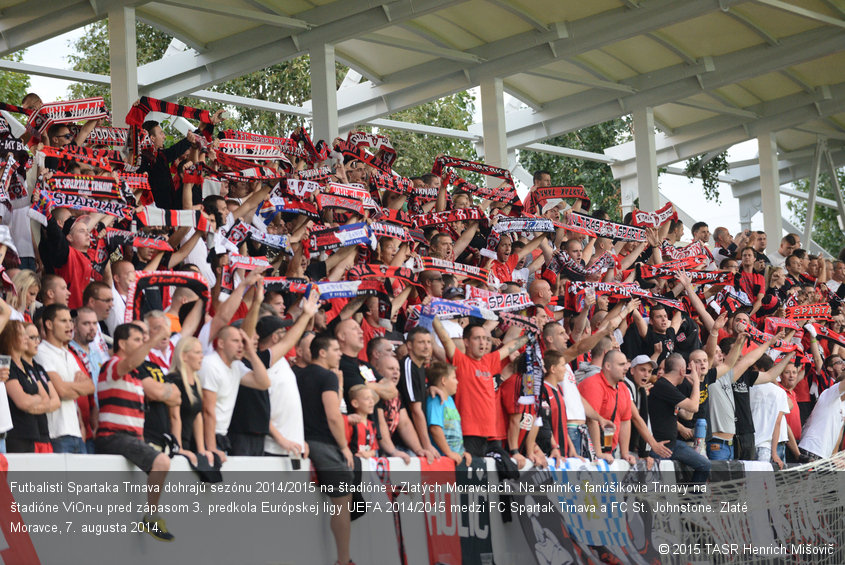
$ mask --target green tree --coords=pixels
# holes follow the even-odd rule
[[[838,255],[845,245],[845,234],[839,226],[837,219],[839,215],[838,210],[816,204],[813,222],[813,228],[811,234],[812,240],[834,256]],[[804,227],[807,214],[807,200],[791,199],[787,201],[787,207],[792,213],[792,222],[799,227]],[[828,173],[822,173],[819,177],[817,197],[835,200],[834,191]],[[810,179],[804,179],[795,183],[798,190],[809,194]],[[839,168],[837,175],[840,185],[845,187],[845,172]]]
[[[396,172],[406,177],[415,176],[430,172],[434,157],[440,153],[471,159],[478,157],[472,142],[458,139],[432,136],[404,131],[382,128],[379,133],[389,136],[393,145],[397,150],[397,159],[393,166]],[[466,91],[389,115],[390,119],[465,131],[472,122],[474,103],[472,96]],[[465,174],[461,175],[473,182],[480,181]]]
[[[211,90],[228,94],[295,105],[300,105],[310,98],[310,61],[308,55],[283,62],[212,87]],[[420,174],[429,170],[433,156],[441,152],[472,158],[475,154],[472,145],[468,142],[383,129],[384,134],[390,136],[399,157],[395,170],[406,176]],[[391,118],[400,120],[465,130],[472,120],[473,103],[471,97],[465,92],[394,114]],[[75,70],[109,75],[108,36],[107,22],[101,21],[86,27],[86,32],[74,45],[77,52],[69,58]],[[231,117],[222,127],[270,135],[288,135],[297,127],[304,125],[303,117],[240,107],[231,112]],[[137,58],[139,66],[160,59],[173,38],[169,35],[141,22],[136,22]],[[109,104],[110,91],[107,85],[73,84],[68,94],[73,98],[103,96]],[[211,109],[217,106],[201,100],[184,97],[177,102],[200,108]],[[349,69],[341,65],[336,66],[336,80],[338,87]]]
[[[0,102],[16,105],[20,104],[23,97],[29,92],[30,82],[29,76],[25,74],[6,71],[0,71]],[[15,61],[22,61],[24,51],[20,51],[3,58],[6,60]]]
[[[583,185],[591,200],[591,209],[601,208],[606,211],[613,220],[620,221],[620,187],[618,181],[614,180],[609,166],[603,163],[524,150],[520,150],[519,162],[527,170],[532,173],[538,170],[550,171],[553,186],[572,186]],[[552,145],[599,153],[608,147],[616,145],[630,138],[628,127],[623,119],[615,119],[554,138],[544,142]]]
[[[100,20],[86,27],[85,32],[73,45],[77,52],[70,54],[68,58],[74,70],[98,74],[109,75],[110,70],[107,20]],[[172,38],[167,34],[139,21],[136,24],[137,62],[139,66],[160,59],[166,50]],[[75,83],[69,86],[68,94],[73,99],[101,96],[105,99],[107,107],[111,107],[111,88],[107,85],[82,83]]]

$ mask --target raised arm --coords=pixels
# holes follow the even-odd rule
[[[307,300],[304,300],[302,311],[296,322],[287,332],[279,342],[270,347],[271,360],[269,365],[273,365],[295,347],[318,309],[319,292],[314,288]]]
[[[681,283],[690,301],[708,332],[713,332],[714,321],[711,315],[707,311],[705,306],[696,293],[689,277],[683,270],[676,275],[677,280]]]
[[[782,357],[780,361],[767,371],[760,372],[756,381],[755,384],[762,384],[776,382],[777,378],[780,376],[787,366],[792,360],[796,352],[792,351]]]
[[[441,342],[446,353],[447,359],[452,360],[454,357],[456,347],[454,342],[445,329],[439,319],[435,316],[433,320],[433,328]]]

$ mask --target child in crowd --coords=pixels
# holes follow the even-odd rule
[[[376,431],[373,423],[370,418],[374,411],[376,401],[374,392],[364,385],[354,385],[349,392],[350,403],[356,417],[354,422],[350,422],[349,416],[344,416],[346,436],[349,447],[353,454],[361,458],[367,458],[376,457],[378,448]]]
[[[461,417],[452,398],[457,392],[458,383],[455,368],[442,362],[436,362],[426,369],[426,373],[430,387],[438,387],[447,397],[443,403],[439,397],[429,399],[426,405],[426,416],[428,424],[428,428],[432,443],[441,454],[453,460],[457,465],[464,461],[469,466],[472,459],[470,454],[464,450]]]

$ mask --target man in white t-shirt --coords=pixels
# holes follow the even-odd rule
[[[775,461],[779,466],[783,462],[777,453],[777,445],[781,442],[788,441],[788,426],[785,420],[785,415],[790,412],[789,401],[785,390],[774,383],[764,383],[750,388],[750,402],[755,433],[755,441],[757,460],[765,462]],[[773,444],[773,437],[776,426],[779,431],[777,440]]]
[[[113,300],[111,309],[106,320],[106,325],[110,334],[112,334],[116,326],[124,323],[125,312],[128,298],[128,291],[131,284],[135,282],[136,272],[133,264],[129,261],[121,260],[112,264],[112,282],[111,291]]]
[[[830,457],[838,448],[842,440],[843,422],[845,422],[845,379],[840,379],[837,383],[821,393],[814,408],[803,429],[799,444],[800,462],[805,463],[816,460]]]
[[[264,364],[258,357],[254,343],[241,329],[226,325],[219,333],[216,340],[214,353],[204,358],[199,374],[203,389],[203,405],[204,431],[207,450],[221,452],[229,448],[227,435],[237,397],[238,387],[242,385],[261,390],[268,390],[270,383]],[[251,372],[241,361],[245,356],[254,368]]]
[[[266,316],[259,319],[256,330],[259,338],[259,351],[270,353],[270,367],[268,371],[270,382],[269,394],[270,398],[270,433],[264,439],[264,450],[266,454],[279,456],[286,455],[297,457],[308,457],[308,448],[304,438],[304,426],[301,402],[296,377],[284,355],[295,347],[318,308],[317,293],[313,292],[311,297],[303,305],[302,313],[292,327],[284,332],[285,321],[276,316]]]
[[[830,280],[826,283],[831,292],[836,293],[840,290],[841,285],[845,284],[845,262],[836,259],[833,263],[833,271]]]
[[[54,452],[59,453],[86,453],[81,433],[75,400],[79,397],[93,394],[95,390],[94,382],[84,374],[75,357],[67,348],[73,336],[73,323],[69,307],[59,304],[53,304],[44,308],[42,319],[45,337],[39,345],[35,359],[46,371],[61,401],[59,410],[47,414],[49,433]]]
[[[542,329],[542,337],[546,349],[556,351],[564,356],[566,364],[566,374],[559,386],[563,393],[567,419],[567,431],[572,441],[576,451],[576,455],[584,456],[589,454],[589,436],[586,425],[586,418],[597,419],[601,428],[609,421],[600,416],[590,404],[582,398],[578,389],[574,375],[569,364],[580,355],[588,351],[603,338],[610,334],[621,321],[620,315],[614,315],[614,319],[603,322],[599,329],[588,338],[581,340],[572,346],[568,346],[569,337],[565,329],[558,322],[547,322]]]

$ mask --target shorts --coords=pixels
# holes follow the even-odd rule
[[[315,470],[322,490],[330,497],[334,498],[346,496],[351,493],[351,486],[355,484],[353,469],[347,467],[346,461],[341,451],[336,445],[317,441],[309,441],[310,450],[309,459]]]
[[[149,445],[139,438],[129,434],[119,432],[104,436],[98,436],[95,440],[96,453],[101,454],[114,454],[123,456],[147,474],[151,471],[154,460],[162,453]]]

